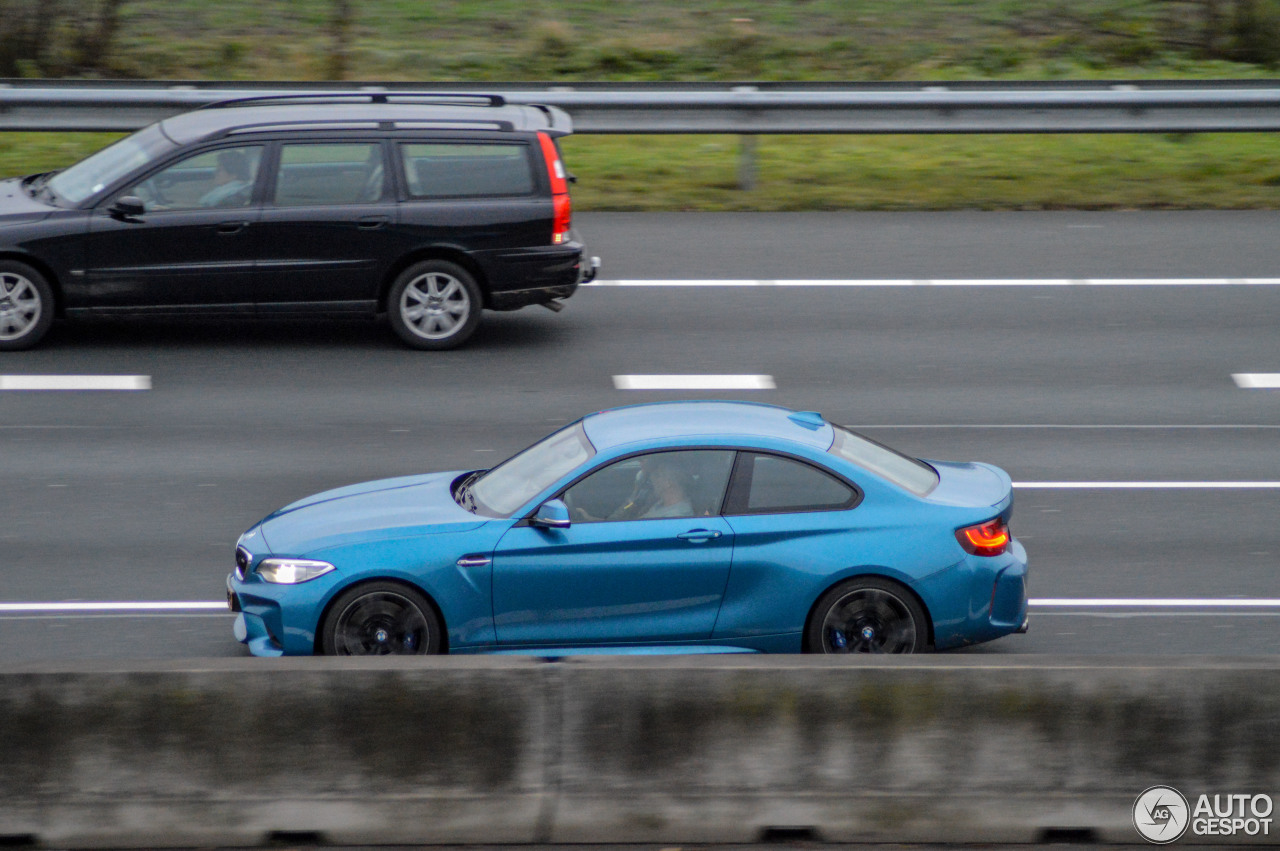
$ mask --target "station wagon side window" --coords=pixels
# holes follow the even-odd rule
[[[250,206],[264,147],[258,145],[217,148],[185,158],[125,190],[120,195],[132,195],[141,199],[147,212],[182,210],[243,208]]]
[[[834,476],[807,463],[783,456],[752,452],[741,452],[735,470],[734,481],[725,514],[762,514],[838,510],[851,507],[860,499],[858,492]]]
[[[678,450],[655,452],[619,460],[592,473],[566,490],[562,498],[569,507],[573,522],[594,522],[713,516],[719,513],[733,463],[734,452],[727,450]]]
[[[330,206],[379,202],[384,197],[386,179],[381,143],[309,143],[285,144],[281,148],[273,201],[277,207]]]
[[[528,195],[534,192],[535,186],[528,145],[517,143],[432,142],[428,143],[400,143],[399,150],[409,196],[414,199],[454,198]]]

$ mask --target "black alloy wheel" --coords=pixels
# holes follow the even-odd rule
[[[912,594],[896,583],[875,578],[863,578],[841,583],[823,595],[806,630],[806,646],[809,652],[838,654],[855,653],[889,654],[922,652],[928,649],[926,619],[923,609]]]
[[[357,586],[343,593],[330,608],[321,631],[321,651],[327,655],[423,655],[440,653],[443,647],[439,620],[431,606],[420,593],[397,583],[381,582]]]

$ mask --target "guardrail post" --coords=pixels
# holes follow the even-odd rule
[[[758,137],[754,135],[744,135],[740,136],[738,167],[737,171],[739,191],[749,191],[754,189],[756,185],[757,169],[757,151]]]
[[[758,137],[753,134],[744,134],[739,136],[739,154],[737,174],[738,180],[738,187],[740,191],[749,191],[754,189],[756,185],[757,169],[757,153]],[[747,85],[745,86],[735,86],[730,90],[735,94],[749,95],[758,92],[758,87]],[[749,125],[758,110],[752,109],[743,109],[743,122]]]

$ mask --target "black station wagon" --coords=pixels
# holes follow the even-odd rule
[[[425,349],[448,349],[465,341],[479,324],[482,309],[510,310],[538,303],[554,310],[600,267],[571,228],[570,176],[562,163],[556,139],[572,132],[569,116],[552,106],[508,104],[499,96],[401,93],[272,96],[224,101],[156,123],[61,171],[0,181],[0,351],[36,345],[56,316],[229,314],[247,316],[295,313],[384,315],[407,345]]]

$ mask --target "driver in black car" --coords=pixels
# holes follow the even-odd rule
[[[214,187],[204,194],[198,202],[201,207],[219,207],[242,206],[249,202],[247,191],[250,186],[250,171],[248,162],[244,152],[237,150],[229,150],[218,153],[214,180]]]

